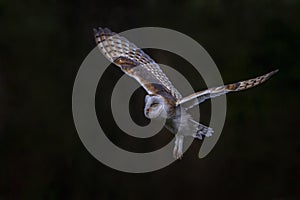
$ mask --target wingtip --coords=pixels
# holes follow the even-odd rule
[[[103,34],[108,36],[112,36],[116,34],[116,33],[111,31],[110,29],[106,28],[99,27],[97,28],[93,28],[93,32],[95,36],[99,36]]]
[[[98,33],[98,30],[95,28],[93,28],[93,31],[94,35]]]
[[[279,69],[278,69],[271,71],[270,74],[271,76],[279,72]]]
[[[104,32],[102,28],[100,27],[96,28],[93,28],[93,32],[95,37],[98,37],[99,36]]]

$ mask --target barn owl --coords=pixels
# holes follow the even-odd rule
[[[145,96],[144,114],[148,119],[162,118],[166,120],[165,127],[175,134],[175,143],[173,151],[173,155],[175,159],[181,158],[183,154],[183,140],[185,136],[191,136],[200,140],[204,137],[210,137],[214,132],[212,128],[195,121],[187,111],[197,105],[208,99],[223,95],[230,92],[239,91],[251,88],[264,82],[277,72],[278,70],[273,71],[259,77],[218,87],[211,88],[183,97],[177,89],[172,84],[168,78],[163,72],[157,63],[139,48],[125,38],[106,28],[98,28],[94,30],[95,41],[100,50],[108,60],[120,68],[124,73],[137,80],[146,91],[149,94]],[[186,102],[191,102],[187,108],[183,106]]]

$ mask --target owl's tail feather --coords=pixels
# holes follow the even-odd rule
[[[218,87],[210,88],[206,90],[195,93],[184,98],[177,102],[177,105],[186,103],[187,102],[191,102],[189,101],[193,100],[192,105],[191,105],[185,109],[188,110],[208,99],[223,95],[229,92],[239,91],[248,89],[258,85],[264,82],[270,78],[272,76],[279,71],[278,69],[271,72],[261,76],[255,78],[226,85]]]
[[[194,130],[194,132],[193,137],[201,140],[203,139],[203,136],[208,137],[212,136],[213,132],[214,133],[213,129],[197,122],[191,119],[190,120],[190,121]]]

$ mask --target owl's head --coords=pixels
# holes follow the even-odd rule
[[[145,100],[145,104],[144,113],[147,118],[151,119],[159,117],[163,117],[166,118],[167,114],[167,108],[166,101],[162,96],[158,95],[146,95]]]

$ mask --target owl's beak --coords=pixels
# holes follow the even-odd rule
[[[149,108],[147,109],[145,109],[145,116],[148,117],[149,112]]]

